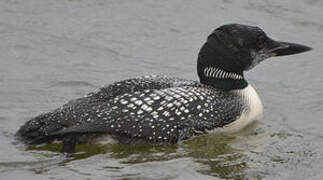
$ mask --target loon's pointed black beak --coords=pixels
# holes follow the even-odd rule
[[[312,48],[307,46],[302,45],[294,43],[285,42],[273,41],[272,45],[274,47],[269,50],[275,54],[275,56],[280,56],[291,55],[301,53],[312,50]]]

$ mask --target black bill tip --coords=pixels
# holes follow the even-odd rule
[[[272,52],[276,54],[276,56],[280,56],[291,55],[301,53],[312,50],[312,48],[307,46],[302,45],[294,43],[282,42],[276,42],[280,45],[279,46],[275,48]]]

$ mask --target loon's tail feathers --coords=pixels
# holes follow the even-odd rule
[[[30,143],[35,139],[46,136],[47,133],[50,132],[54,132],[62,128],[62,126],[58,124],[50,123],[49,123],[48,119],[51,115],[51,113],[44,113],[46,114],[42,114],[32,119],[27,122],[22,126],[20,128],[17,132],[15,136],[20,140],[28,144],[32,144]]]

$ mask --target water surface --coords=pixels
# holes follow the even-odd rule
[[[323,2],[319,0],[262,0],[237,1],[225,0],[219,1],[167,0],[54,0],[0,0],[0,144],[0,179],[193,179],[321,179],[323,166],[323,122],[323,80],[322,76],[323,58]],[[297,42],[313,47],[314,51],[294,56],[271,58],[246,74],[249,81],[257,90],[263,100],[265,111],[264,118],[258,121],[251,127],[237,134],[229,136],[220,136],[214,135],[198,137],[178,145],[163,147],[134,147],[115,145],[108,147],[78,147],[80,152],[72,157],[68,157],[56,152],[57,146],[45,147],[46,151],[36,148],[28,148],[14,141],[13,135],[20,125],[38,114],[52,110],[71,99],[80,97],[100,87],[115,81],[146,74],[163,74],[197,80],[196,67],[197,54],[206,37],[214,28],[227,23],[241,23],[260,26],[274,39]]]

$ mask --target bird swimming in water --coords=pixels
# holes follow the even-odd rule
[[[25,123],[15,135],[27,144],[35,144],[50,143],[56,140],[63,141],[62,152],[74,152],[75,144],[88,143],[119,143],[136,145],[145,144],[159,145],[176,143],[200,135],[219,130],[238,131],[246,126],[263,113],[262,102],[254,89],[245,79],[243,72],[252,68],[269,57],[296,54],[311,50],[309,47],[293,43],[275,41],[270,38],[258,27],[238,24],[228,24],[215,29],[208,37],[205,43],[200,50],[197,62],[197,70],[200,82],[158,75],[151,75],[120,81],[101,88],[97,92],[93,92],[84,97],[70,101],[61,107],[53,111],[39,115]]]

